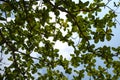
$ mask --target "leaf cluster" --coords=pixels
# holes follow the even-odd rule
[[[69,74],[73,74],[73,79],[77,80],[80,79],[80,80],[86,77],[86,73],[90,78],[90,79],[99,80],[115,80],[120,78],[120,67],[119,69],[120,63],[120,47],[103,46],[96,48],[96,44],[100,42],[104,42],[105,40],[109,41],[111,40],[113,35],[112,30],[112,26],[116,26],[116,22],[114,20],[117,16],[115,12],[112,9],[101,18],[97,15],[102,11],[102,9],[107,7],[104,2],[101,1],[103,0],[93,0],[95,1],[91,3],[88,1],[84,2],[80,0],[77,4],[72,0],[43,0],[42,6],[39,6],[39,5],[36,1],[32,0],[27,1],[23,0],[16,1],[14,0],[10,0],[1,3],[0,6],[0,44],[1,54],[8,54],[10,55],[8,59],[11,63],[8,67],[4,67],[3,74],[0,75],[0,79],[4,79],[15,80],[19,79],[24,80],[24,79],[33,80],[37,78],[41,80],[68,80],[68,78],[65,74],[71,75]],[[54,46],[57,41],[65,42],[69,44],[68,45],[74,49],[74,53],[73,54],[67,53],[71,55],[71,59],[69,60],[65,58],[61,55],[59,53],[59,49],[55,49]],[[72,40],[72,37],[74,33],[78,34],[79,41],[77,45],[76,46],[73,38]],[[96,66],[98,65],[97,60],[98,58],[102,60],[104,63],[105,67],[102,65]],[[55,17],[55,21],[52,21],[53,17],[50,16],[51,11],[53,13]],[[64,12],[66,17],[65,19],[64,19],[59,16]],[[107,70],[111,68],[113,69],[113,75]],[[55,69],[59,66],[60,66],[64,69],[63,70],[57,69],[59,70]],[[77,68],[81,68],[81,66],[84,66],[84,68],[79,70],[74,70]],[[41,71],[44,69],[42,68],[46,68],[44,75]],[[8,18],[15,18],[12,20],[8,21]],[[38,56],[36,57],[32,56],[32,54],[34,54]],[[115,60],[114,57],[118,58],[118,60]],[[32,6],[36,6],[35,10]],[[67,34],[63,34],[66,30]],[[91,40],[93,40],[93,43],[91,43]],[[78,75],[74,75],[75,72]]]

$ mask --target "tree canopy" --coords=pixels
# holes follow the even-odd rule
[[[97,47],[96,44],[99,44],[101,42],[110,41],[114,35],[111,28],[116,27],[116,23],[119,23],[117,19],[116,20],[117,15],[116,11],[109,6],[108,5],[111,0],[106,3],[102,0],[96,0],[88,1],[90,0],[83,1],[85,0],[79,0],[76,2],[73,0],[36,0],[31,0],[27,1],[23,0],[1,0],[0,7],[0,48],[1,54],[0,61],[0,65],[6,65],[2,63],[2,59],[6,58],[2,55],[9,55],[8,59],[10,62],[9,66],[0,67],[1,74],[0,75],[0,79],[11,80],[32,80],[36,79],[41,80],[67,80],[70,78],[65,75],[69,75],[73,74],[72,79],[75,80],[81,80],[87,76],[91,80],[91,79],[96,80],[115,80],[120,79],[120,46],[116,46],[116,47],[104,45],[104,46]],[[64,43],[66,43],[75,50],[73,53],[67,53],[71,56],[70,60],[65,58],[59,54],[59,50],[54,47],[57,41]],[[72,34],[76,34],[79,39],[76,45]],[[113,2],[115,8],[119,8],[120,2]],[[109,11],[100,16],[101,12],[106,9],[110,10]],[[99,58],[102,62],[103,60],[103,64],[96,63]],[[62,67],[62,69],[55,69],[58,67]],[[64,14],[66,17],[59,17]],[[32,54],[36,54],[38,56],[32,56]],[[45,68],[45,72],[40,72]],[[11,20],[8,19],[11,18]]]

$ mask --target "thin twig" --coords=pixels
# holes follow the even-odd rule
[[[26,54],[20,51],[15,51],[25,56],[28,56],[32,58],[33,59],[39,60],[41,59],[31,56]]]

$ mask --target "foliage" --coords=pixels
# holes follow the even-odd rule
[[[28,79],[28,80],[37,78],[41,80],[68,80],[67,74],[69,75],[74,73],[73,79],[80,80],[87,76],[91,79],[98,80],[116,80],[120,78],[120,48],[119,46],[115,48],[115,47],[105,45],[100,47],[95,47],[99,42],[110,41],[113,35],[112,31],[112,27],[116,26],[116,17],[117,17],[116,13],[101,0],[95,0],[92,2],[87,1],[85,2],[81,1],[81,0],[77,3],[71,0],[43,0],[41,7],[40,5],[33,9],[33,5],[38,5],[36,0],[31,0],[27,1],[21,0],[18,1],[14,0],[8,0],[0,4],[0,21],[1,19],[0,26],[0,38],[1,54],[10,54],[8,60],[12,61],[9,67],[4,67],[3,72],[0,76],[1,79],[11,80],[15,80],[19,79],[21,80]],[[69,43],[67,44],[75,49],[73,54],[68,53],[71,55],[71,59],[69,60],[65,58],[59,54],[59,50],[54,48],[56,41],[60,41],[64,43]],[[78,33],[79,42],[76,46],[74,40],[72,37],[74,33]],[[105,14],[102,18],[98,15],[106,8],[109,8],[109,12]],[[96,61],[99,57],[105,66],[101,65],[97,66]],[[61,18],[60,15],[62,11],[66,14],[66,18]],[[43,74],[39,71],[46,67],[46,72],[47,73]],[[55,16],[55,22],[50,15],[52,12]],[[32,53],[38,54],[40,56],[36,57],[31,56]],[[55,68],[61,66],[63,69],[63,71]],[[119,3],[114,3],[115,7],[119,7]],[[9,17],[14,18],[14,20],[8,21]],[[112,69],[113,73],[112,74],[107,70]],[[85,67],[78,70],[74,68],[80,68],[81,66]],[[65,30],[67,34],[62,35]],[[114,57],[117,57],[119,60],[115,60]],[[39,44],[42,43],[42,45]],[[48,38],[53,38],[51,39]]]

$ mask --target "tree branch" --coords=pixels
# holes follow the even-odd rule
[[[87,37],[84,35],[82,30],[81,29],[81,28],[78,23],[77,20],[76,20],[74,15],[70,12],[64,8],[63,7],[59,7],[55,5],[54,5],[49,1],[47,2],[54,8],[59,10],[63,12],[66,12],[69,16],[70,14],[70,16],[73,20],[73,21],[77,26],[81,35],[82,35],[87,42],[88,46],[87,44],[88,51],[90,51],[90,47],[89,49],[90,46],[90,43]]]
[[[11,42],[7,40],[9,39],[4,38],[3,34],[2,33],[0,29],[0,34],[2,38],[2,40],[5,40],[1,42],[5,42],[1,44],[7,43],[5,44],[10,48],[12,52],[13,62],[14,65],[20,72],[24,77],[25,79],[25,74],[24,76],[25,72],[22,71],[18,66],[17,59],[16,58],[15,51],[17,51],[17,49],[13,46],[10,45]]]

